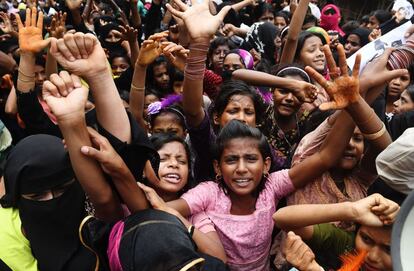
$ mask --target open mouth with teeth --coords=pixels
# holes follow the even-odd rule
[[[251,179],[236,179],[233,181],[237,186],[241,187],[245,187],[248,186],[251,181]]]
[[[181,178],[179,174],[174,173],[170,173],[165,175],[161,178],[165,181],[169,183],[177,184],[181,182]]]

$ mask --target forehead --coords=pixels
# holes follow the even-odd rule
[[[391,241],[391,227],[375,227],[361,226],[360,231],[364,233],[369,235],[376,243],[386,245],[390,245]]]
[[[240,56],[234,53],[231,53],[229,54],[225,57],[224,62],[231,63],[232,63],[236,62],[241,63]]]
[[[359,43],[360,41],[360,39],[358,35],[354,34],[350,34],[347,39],[347,41],[351,42],[355,42]]]
[[[180,123],[179,125],[179,120],[177,116],[174,113],[168,112],[164,113],[163,113],[156,117],[154,121],[154,128],[157,127],[161,128],[162,127],[177,127],[177,126],[181,127]]]
[[[307,38],[304,43],[303,47],[313,46],[315,45],[322,46],[323,44],[320,38],[316,36],[312,36],[308,38]]]
[[[163,73],[167,72],[167,67],[166,63],[163,62],[161,63],[160,64],[153,67],[154,74],[155,73]]]
[[[213,50],[216,52],[223,51],[227,51],[229,50],[229,46],[226,44],[222,44],[224,45],[218,45],[216,49]]]
[[[248,96],[245,95],[241,95],[237,94],[239,95],[234,95],[230,97],[229,102],[227,106],[233,106],[238,105],[236,106],[250,107],[254,107],[254,104],[252,98]]]
[[[158,151],[159,154],[176,154],[185,155],[186,153],[185,149],[182,143],[175,141],[171,142],[170,142],[163,145]]]
[[[259,145],[259,143],[257,139],[251,138],[235,138],[233,139],[232,139],[227,142],[223,151],[223,155],[237,155],[242,156],[248,154],[260,154]]]
[[[123,56],[119,56],[114,58],[113,57],[112,63],[113,65],[118,64],[118,65],[121,64],[128,64],[128,63],[125,57]]]
[[[285,22],[286,21],[284,17],[280,16],[276,16],[275,19],[276,21],[281,22],[281,21]]]

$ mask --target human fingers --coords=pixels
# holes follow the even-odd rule
[[[74,88],[78,88],[82,87],[82,84],[80,79],[77,75],[73,74],[71,74],[71,78],[73,83]]]
[[[87,57],[89,57],[90,53],[91,55],[93,51],[95,46],[98,42],[97,38],[92,34],[88,33],[88,34],[83,35],[84,43],[85,48],[87,52]]]
[[[70,50],[68,48],[66,44],[64,39],[62,38],[57,40],[57,46],[58,50],[63,56],[65,58],[70,61],[75,61],[76,59],[72,54]]]
[[[410,25],[407,29],[404,35],[405,38],[407,38],[411,36],[414,32],[414,24],[412,25]]]
[[[87,127],[88,133],[91,140],[91,141],[95,147],[98,147],[101,151],[106,150],[108,149],[108,145],[110,145],[109,141],[107,139],[94,129],[90,127]]]
[[[230,11],[231,7],[232,6],[228,5],[224,7],[220,10],[220,11],[216,16],[221,20],[219,21],[223,21],[228,12]]]
[[[17,12],[15,15],[18,27],[19,30],[23,28],[24,28],[24,27],[19,14]]]
[[[68,13],[64,12],[60,19],[60,24],[61,26],[65,26],[66,18],[67,18],[67,14]]]
[[[36,26],[37,18],[37,10],[35,6],[33,8],[32,6],[31,13],[31,26],[35,27]]]
[[[55,31],[56,27],[56,19],[57,18],[53,17],[49,28],[49,31]]]
[[[185,12],[188,8],[188,7],[183,1],[179,0],[172,0],[172,4],[173,2],[179,9],[180,10]]]
[[[28,8],[27,7],[26,12],[25,27],[30,27],[31,25],[31,10],[32,9]]]
[[[85,46],[84,37],[83,33],[79,32],[78,32],[73,35],[73,37],[74,41],[82,58],[84,59],[88,58],[88,52]]]
[[[72,91],[74,88],[74,84],[72,78],[68,72],[64,70],[59,73],[59,76],[63,81],[65,85],[65,87],[68,93],[72,92]]]
[[[348,67],[346,61],[346,57],[344,48],[342,44],[339,44],[337,47],[339,67],[340,67],[342,77],[343,76],[348,76]]]
[[[56,86],[61,96],[65,97],[68,95],[68,91],[64,80],[57,74],[51,74],[49,78],[50,82]]]
[[[93,147],[89,146],[82,146],[80,150],[83,155],[84,153],[84,155],[92,158],[98,161],[99,162],[103,162],[105,161],[105,157],[103,152]]]
[[[334,110],[339,109],[336,102],[332,101],[331,102],[327,102],[323,103],[319,106],[319,109],[322,111]]]
[[[336,64],[331,51],[329,45],[324,45],[323,48],[323,52],[324,52],[327,63],[328,68],[331,73],[330,76],[331,74],[332,79],[336,79],[339,75],[336,73],[337,69]]]
[[[49,95],[60,98],[61,96],[59,92],[57,87],[51,82],[49,80],[45,80],[42,86],[42,96],[44,97],[51,96]]]
[[[359,73],[361,61],[361,54],[357,54],[355,60],[354,66],[353,67],[352,76],[356,79],[360,78],[359,77]]]
[[[328,81],[319,73],[316,70],[309,66],[307,66],[306,65],[305,70],[309,75],[311,77],[318,83],[323,87],[326,89],[328,86]]]
[[[166,5],[166,6],[168,10],[169,11],[175,16],[181,19],[184,15],[184,12],[179,11],[171,6],[168,2]]]
[[[73,56],[77,59],[81,59],[82,57],[80,51],[74,38],[74,34],[65,34],[63,38],[65,42],[66,47],[67,47],[71,54]]]
[[[37,28],[42,29],[43,29],[43,25],[44,17],[43,12],[40,11],[38,15],[37,26]]]

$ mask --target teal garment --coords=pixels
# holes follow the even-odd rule
[[[144,3],[143,5],[142,1],[139,0],[138,3],[138,11],[141,16],[145,17],[148,11],[144,6]]]
[[[316,257],[316,261],[326,270],[334,269],[335,270],[339,269],[341,266],[340,256],[347,252],[354,250],[355,244],[355,232],[348,232],[338,228],[332,224],[326,223],[328,224],[322,224],[314,225],[314,230],[312,238],[306,243],[310,246]]]

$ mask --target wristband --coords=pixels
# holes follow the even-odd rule
[[[377,132],[370,134],[361,134],[368,140],[375,140],[379,138],[383,135],[385,134],[386,130],[385,124],[383,122],[382,124],[382,128]]]

